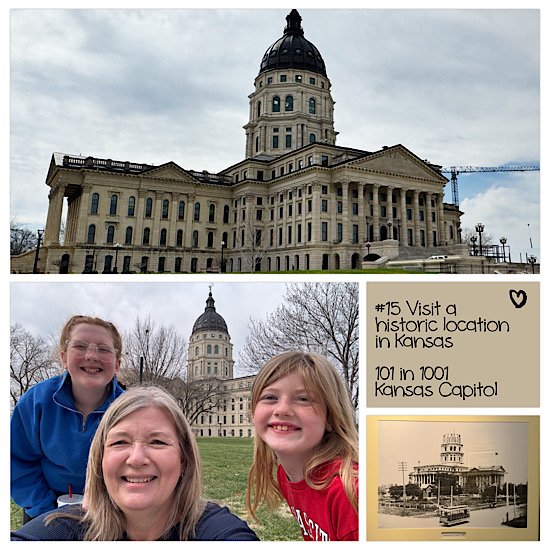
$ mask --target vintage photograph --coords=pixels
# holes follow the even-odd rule
[[[369,486],[369,507],[375,506],[377,535],[382,531],[415,530],[431,536],[443,538],[448,530],[459,530],[467,540],[489,530],[496,539],[527,540],[538,531],[538,463],[533,451],[535,444],[534,417],[528,417],[450,417],[446,419],[437,417],[404,417],[397,419],[379,417],[368,426],[376,425],[376,440],[372,439],[369,431],[370,456],[376,457],[376,486]]]

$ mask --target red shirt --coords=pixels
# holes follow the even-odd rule
[[[304,480],[297,482],[290,482],[283,467],[279,466],[277,472],[277,478],[281,491],[301,529],[304,540],[311,541],[358,541],[358,515],[349,501],[345,493],[340,476],[336,475],[328,487],[321,490],[311,489]],[[323,468],[323,472],[330,472],[340,468],[340,459]]]

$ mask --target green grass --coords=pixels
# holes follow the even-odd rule
[[[258,513],[259,523],[247,517],[245,500],[248,470],[252,462],[253,452],[253,439],[235,438],[197,438],[202,461],[204,494],[206,498],[226,506],[235,514],[243,519],[247,520],[250,526],[262,540],[303,540],[297,523],[284,502],[274,513],[263,509]],[[15,530],[22,525],[22,510],[11,501],[10,520],[11,529]]]

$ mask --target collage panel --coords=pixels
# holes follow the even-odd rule
[[[367,540],[448,541],[539,541],[540,473],[540,429],[538,416],[367,416],[367,446],[368,464],[367,497],[368,501]]]
[[[11,474],[11,527],[13,540],[154,540],[162,536],[177,540],[355,540],[359,538],[358,504],[359,284],[347,282],[242,283],[236,282],[39,282],[11,282],[10,340]],[[191,505],[186,521],[175,522],[166,510]],[[108,508],[109,523],[99,521]],[[44,519],[54,512],[56,518],[45,525]],[[195,525],[195,536],[182,528]],[[88,510],[81,527],[82,506]]]

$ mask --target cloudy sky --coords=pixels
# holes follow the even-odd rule
[[[379,484],[402,484],[402,474],[398,469],[398,462],[407,463],[407,472],[412,472],[415,466],[420,465],[439,464],[442,439],[444,434],[455,433],[461,435],[464,455],[464,465],[471,467],[485,467],[497,464],[504,466],[507,472],[506,481],[516,483],[525,483],[528,479],[528,422],[475,422],[464,420],[466,417],[456,421],[413,420],[405,421],[382,420],[378,422]]]
[[[245,146],[244,124],[248,122],[248,99],[264,51],[282,35],[288,9],[242,9],[236,9],[85,9],[13,9],[10,15],[11,111],[11,217],[33,229],[44,226],[48,204],[45,178],[53,151],[153,164],[174,161],[185,169],[219,171],[243,159]],[[535,9],[406,9],[354,9],[341,2],[342,9],[310,9],[307,2],[297,2],[305,34],[321,51],[332,84],[338,145],[374,151],[386,145],[403,144],[419,157],[444,166],[496,166],[508,164],[536,165],[540,162],[539,55],[539,12]],[[464,228],[481,221],[495,240],[506,235],[514,260],[527,253],[539,256],[539,172],[499,172],[459,175],[459,196]],[[505,2],[479,2],[475,5],[507,7]],[[539,3],[526,1],[521,6],[533,8]],[[449,184],[446,201],[452,200]]]
[[[10,284],[11,303],[10,310],[10,321],[12,325],[18,323],[35,336],[58,338],[61,328],[70,316],[80,314],[98,316],[114,323],[122,333],[133,328],[138,317],[143,321],[149,316],[156,326],[174,326],[180,335],[188,341],[195,321],[204,312],[209,291],[209,283],[185,282],[181,283],[161,282],[134,283],[40,282],[24,282]],[[238,372],[239,353],[246,340],[250,318],[265,320],[266,316],[273,312],[282,301],[286,286],[282,283],[216,283],[211,286],[217,312],[225,319],[234,349],[235,368]]]

